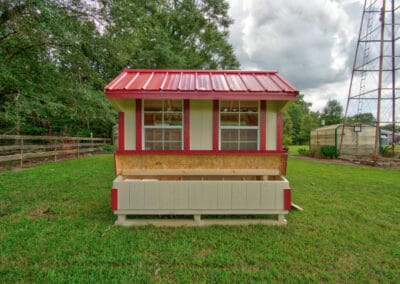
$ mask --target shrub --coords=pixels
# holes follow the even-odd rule
[[[380,148],[380,152],[383,157],[394,157],[395,155],[395,154],[392,150],[392,146],[388,145],[387,146],[381,147]]]
[[[108,152],[114,152],[115,150],[115,146],[111,145],[104,145],[102,148],[103,151]]]
[[[298,150],[298,154],[304,156],[308,156],[310,155],[310,151],[308,149],[304,148],[299,148]]]
[[[325,145],[326,146],[321,146],[320,150],[321,156],[321,157],[328,158],[332,158],[330,159],[337,158],[338,158],[338,154],[337,150],[335,146],[331,146]]]

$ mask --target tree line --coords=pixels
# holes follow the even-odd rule
[[[310,110],[312,104],[304,100],[304,94],[299,94],[295,102],[290,105],[284,113],[284,145],[305,145],[309,143],[311,130],[319,127],[343,123],[343,106],[335,99],[330,99],[321,112],[318,111],[314,112]],[[346,123],[359,123],[371,125],[375,125],[376,119],[372,113],[362,113],[347,117]],[[382,127],[383,129],[387,128],[391,129],[391,125]]]
[[[237,69],[239,65],[227,40],[229,26],[232,22],[228,15],[228,3],[223,0],[202,1],[186,0],[126,0],[116,1],[94,0],[15,0],[11,1],[3,0],[0,4],[0,133],[25,134],[42,134],[87,135],[92,132],[95,136],[109,136],[112,126],[116,121],[116,115],[103,93],[104,85],[117,75],[123,68],[170,68],[197,69]]]
[[[67,135],[78,135],[87,136],[91,133],[96,136],[110,136],[111,129],[116,122],[116,114],[104,96],[103,87],[124,68],[237,69],[239,64],[228,41],[228,29],[232,21],[228,15],[229,4],[224,0],[123,0],[117,1],[91,0],[4,0],[0,2],[0,134]],[[304,101],[304,95],[300,94],[296,102],[290,105],[284,115],[285,129],[285,144],[308,144],[311,129],[324,125],[341,123],[343,109],[337,101],[331,99],[322,113],[310,111],[311,104]],[[374,118],[371,114],[362,114],[361,121],[372,122]]]

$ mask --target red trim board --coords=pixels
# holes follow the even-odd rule
[[[137,99],[136,102],[136,150],[140,151],[141,149],[142,151],[142,101],[141,99]]]
[[[124,112],[119,112],[118,115],[118,150],[123,151],[125,150],[125,137],[124,128],[125,123],[124,120]]]
[[[260,102],[260,133],[260,141],[259,148],[262,152],[262,150],[266,150],[266,101],[264,100]]]
[[[213,103],[213,151],[218,151],[219,149],[219,102],[218,100],[214,100]]]
[[[186,151],[190,150],[190,101],[188,100],[184,100],[184,130],[183,128],[184,134],[184,150]]]
[[[282,113],[278,113],[277,116],[277,149],[278,151],[283,149],[283,115]]]
[[[148,154],[167,155],[175,154],[182,155],[208,155],[212,154],[227,155],[250,155],[254,154],[261,155],[276,155],[287,156],[287,152],[283,150],[278,151],[276,150],[270,150],[266,151],[266,150],[261,151],[255,150],[198,150],[127,150],[123,151],[116,151],[116,155],[138,155],[136,154],[144,155]]]

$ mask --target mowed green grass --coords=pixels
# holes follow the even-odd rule
[[[289,226],[283,227],[262,226],[230,226],[159,228],[151,226],[126,228],[114,226],[115,217],[109,208],[109,192],[114,176],[112,155],[102,155],[46,164],[16,172],[0,172],[0,282],[70,283],[77,282],[236,282],[367,282],[400,283],[400,170],[372,168],[330,164],[290,158],[288,165],[288,178],[291,184],[293,201],[303,207],[305,211],[292,211],[287,217]]]

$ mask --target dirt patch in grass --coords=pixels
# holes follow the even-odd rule
[[[50,216],[54,214],[53,210],[49,207],[45,208],[38,208],[34,210],[29,213],[29,216],[36,217]]]
[[[382,158],[376,163],[372,161],[353,160],[341,159],[323,159],[315,158],[307,156],[303,156],[297,155],[299,156],[292,156],[292,158],[304,160],[313,161],[331,164],[348,165],[353,165],[369,167],[392,168],[400,168],[400,159],[396,159]]]

